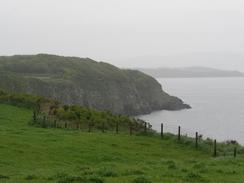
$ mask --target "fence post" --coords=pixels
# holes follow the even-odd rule
[[[67,129],[67,122],[65,122],[65,129]]]
[[[198,132],[196,132],[195,141],[195,147],[198,148]]]
[[[181,127],[179,125],[178,130],[178,139],[180,142],[181,136]]]
[[[33,110],[33,122],[36,123],[37,121],[37,115],[36,110]]]
[[[214,143],[214,157],[218,156],[217,155],[217,142],[215,138]]]
[[[234,147],[234,158],[236,158],[237,154],[237,147]]]
[[[164,131],[164,127],[162,122],[161,124],[161,137],[163,140],[164,133],[163,135]]]
[[[118,134],[119,130],[119,125],[117,120],[116,122],[116,134]]]
[[[147,122],[145,122],[144,125],[144,132],[147,133]]]

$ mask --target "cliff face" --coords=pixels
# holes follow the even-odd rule
[[[190,107],[183,103],[180,99],[173,97],[162,91],[161,85],[153,78],[138,71],[128,70],[122,70],[109,64],[101,62],[96,62],[90,59],[85,59],[73,57],[64,57],[40,54],[35,56],[22,56],[0,57],[0,88],[14,92],[21,92],[39,95],[55,99],[67,104],[77,104],[102,110],[109,110],[115,113],[133,115],[150,113],[150,112],[163,109],[168,110],[177,110],[186,108]]]

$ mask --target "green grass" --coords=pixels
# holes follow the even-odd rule
[[[239,183],[244,180],[244,158],[239,156],[237,159],[230,157],[224,157],[214,158],[209,154],[177,142],[171,138],[163,140],[157,137],[135,136],[131,136],[124,134],[117,135],[112,133],[89,133],[60,129],[43,129],[27,125],[32,116],[32,111],[27,109],[15,107],[10,105],[0,104],[0,182],[15,183],[29,182],[34,183],[50,182],[65,183],[91,182],[122,183],[146,183],[150,182],[181,183],[188,182]]]

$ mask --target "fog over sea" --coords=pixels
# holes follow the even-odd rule
[[[155,130],[160,131],[160,124],[164,123],[166,131],[177,133],[177,127],[179,124],[182,128],[182,133],[191,136],[197,131],[205,137],[215,138],[220,141],[233,139],[244,145],[244,78],[161,78],[157,79],[161,84],[164,90],[172,95],[179,97],[186,103],[191,105],[192,109],[188,110],[174,111],[159,111],[146,115],[139,116],[140,118],[150,122]]]

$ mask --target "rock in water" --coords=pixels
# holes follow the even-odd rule
[[[153,78],[141,72],[134,70],[128,70],[120,69],[107,63],[101,62],[97,62],[88,58],[64,57],[54,55],[40,54],[38,55],[15,56],[5,57],[0,57],[0,88],[12,92],[20,92],[44,96],[58,100],[66,104],[78,104],[83,106],[95,108],[99,110],[108,110],[114,113],[132,115],[145,114],[157,110],[177,110],[191,108],[181,100],[175,97],[169,95],[163,91],[161,85]]]

